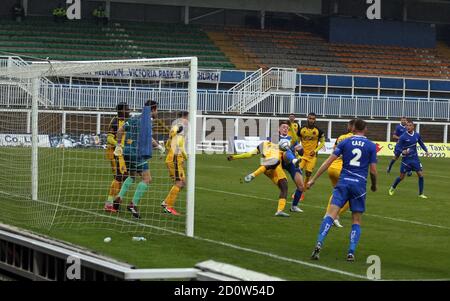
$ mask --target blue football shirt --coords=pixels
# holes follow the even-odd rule
[[[429,152],[423,141],[419,133],[415,132],[410,133],[406,132],[401,136],[400,137],[396,145],[395,150],[395,154],[398,155],[401,153],[404,158],[413,158],[418,157],[417,144],[419,144],[425,152]],[[404,150],[408,150],[408,151],[405,155],[403,152]]]
[[[364,136],[355,135],[344,140],[337,145],[333,154],[339,157],[342,155],[343,164],[343,168],[340,175],[340,180],[356,182],[366,183],[370,164],[377,162],[376,147],[375,143],[374,143]]]
[[[401,137],[403,133],[407,132],[406,131],[406,126],[401,126],[403,125],[399,124],[396,127],[395,131],[395,135],[399,137]]]

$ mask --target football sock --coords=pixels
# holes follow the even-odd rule
[[[255,177],[256,177],[260,175],[266,171],[268,169],[264,166],[261,166],[251,174]]]
[[[173,207],[174,204],[178,194],[179,193],[181,189],[178,186],[174,185],[173,185],[167,196],[164,201],[166,203],[167,207]]]
[[[278,202],[278,205],[277,212],[282,211],[285,209],[286,201],[286,199],[280,198]]]
[[[299,204],[302,193],[303,192],[298,189],[295,191],[294,198],[292,204],[292,206],[297,206]]]
[[[392,167],[396,160],[392,159],[389,164],[388,168],[388,172],[390,172],[392,168]]]
[[[360,225],[358,224],[353,224],[352,227],[350,234],[350,243],[348,253],[350,253],[354,254],[356,248],[359,241],[360,236],[361,232]]]
[[[421,176],[418,177],[419,191],[419,195],[423,194],[424,186],[424,178],[423,176],[419,177]]]
[[[333,218],[328,215],[324,218],[320,227],[319,233],[317,238],[317,242],[323,244],[323,242],[329,231],[334,221]]]
[[[113,201],[115,197],[120,191],[121,187],[121,183],[115,179],[114,179],[111,184],[110,187],[107,202],[108,203],[112,204]]]
[[[138,205],[140,200],[142,196],[145,192],[147,190],[148,184],[142,181],[138,184],[138,185],[136,190],[132,201],[135,206],[137,206]]]
[[[123,199],[131,185],[134,183],[134,179],[132,177],[128,177],[123,183],[121,189],[119,193],[119,196]]]
[[[287,162],[290,163],[296,158],[293,152],[289,149],[286,152],[285,150],[285,154]]]
[[[401,181],[400,177],[397,177],[392,186],[394,188],[394,190],[397,186]]]

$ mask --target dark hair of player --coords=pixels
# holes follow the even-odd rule
[[[147,100],[145,104],[145,106],[150,106],[152,111],[155,111],[157,109],[158,105],[159,104],[155,101],[151,100]]]
[[[178,117],[180,118],[184,118],[188,117],[189,113],[188,111],[182,111],[178,113]]]
[[[283,125],[284,124],[289,126],[289,121],[283,120],[281,121],[280,122],[279,126]]]
[[[348,125],[353,126],[355,125],[356,119],[351,119],[350,121],[349,119]]]
[[[413,120],[409,119],[407,119],[407,124],[410,123],[410,124],[414,124]]]
[[[124,102],[120,102],[122,103],[118,103],[116,107],[116,110],[119,118],[128,118],[130,109],[129,108],[128,104]]]
[[[311,112],[307,115],[310,116],[315,116],[316,118],[316,114],[313,112]]]
[[[364,131],[366,128],[367,124],[364,120],[360,119],[356,119],[354,125],[355,131]]]

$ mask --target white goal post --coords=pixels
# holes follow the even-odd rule
[[[65,226],[72,227],[76,225],[100,227],[126,232],[163,233],[182,233],[190,237],[194,236],[195,186],[195,161],[197,101],[197,85],[198,63],[197,57],[120,60],[78,61],[50,61],[26,62],[18,57],[0,57],[0,108],[0,151],[0,168],[13,174],[9,180],[0,185],[0,203],[6,204],[0,216],[0,221],[18,225],[29,224],[50,227]],[[74,147],[65,145],[64,141],[78,135],[83,137],[94,134],[92,119],[80,114],[71,114],[68,129],[60,129],[61,122],[51,114],[42,112],[60,108],[53,105],[61,98],[87,101],[101,98],[105,86],[116,87],[116,103],[126,102],[131,96],[139,106],[134,113],[139,114],[143,103],[149,99],[177,104],[178,112],[185,111],[189,113],[188,126],[185,134],[187,158],[186,173],[186,187],[179,204],[183,204],[182,217],[174,218],[160,212],[161,203],[173,182],[168,175],[162,154],[158,159],[155,154],[149,162],[153,180],[146,193],[151,195],[142,204],[143,211],[141,219],[135,220],[128,215],[107,215],[99,205],[105,192],[105,184],[110,176],[105,175],[108,164],[101,160],[103,153],[101,142],[91,149],[80,142],[73,142]],[[175,99],[153,99],[145,88],[154,84],[151,80],[102,76],[98,75],[124,69],[175,70],[180,77],[164,82],[168,87],[181,86],[187,90],[186,96]],[[157,134],[165,139],[164,129],[170,128],[176,116],[159,107],[157,120],[153,124],[163,129]],[[106,135],[109,119],[104,119],[102,123],[102,133],[95,133]],[[53,146],[52,140],[63,141]],[[30,205],[30,200],[41,205]],[[20,210],[27,213],[21,217]],[[23,120],[30,122],[25,127]]]

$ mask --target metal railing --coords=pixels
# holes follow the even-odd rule
[[[290,68],[279,68],[273,67],[263,73],[261,69],[254,73],[232,88],[227,91],[233,93],[232,104],[228,109],[230,111],[235,111],[241,113],[247,112],[256,105],[273,94],[276,93],[287,93],[293,95],[296,85],[296,69]]]
[[[31,97],[32,92],[31,81],[28,79],[24,79],[12,77],[8,77],[16,72],[20,73],[22,72],[26,72],[27,68],[29,68],[30,64],[19,57],[15,56],[0,56],[0,69],[6,70],[6,77],[1,78],[0,84],[15,85],[25,92]],[[45,105],[53,105],[47,93],[48,89],[44,89],[40,88],[40,102]],[[50,80],[45,77],[40,77],[39,80],[40,87],[46,87],[54,85]]]
[[[285,94],[272,94],[248,110],[246,114],[263,114],[276,115],[294,113],[301,115],[313,112],[320,116],[335,117],[350,117],[355,116],[373,118],[395,118],[406,116],[416,119],[450,120],[450,100],[434,99],[429,100],[418,98],[411,99],[398,97],[365,97],[305,95],[296,94],[292,97]],[[155,99],[159,104],[160,111],[178,111],[187,109],[188,99],[188,91],[183,89],[154,89],[111,87],[79,86],[73,85],[71,86],[53,85],[41,85],[41,91],[49,101],[39,107],[46,109],[108,110],[114,108],[118,102],[126,101],[134,111],[140,109],[147,99]],[[207,113],[229,113],[237,92],[198,90],[198,110]],[[31,102],[29,94],[16,85],[0,82],[0,106],[5,107],[31,107]]]

